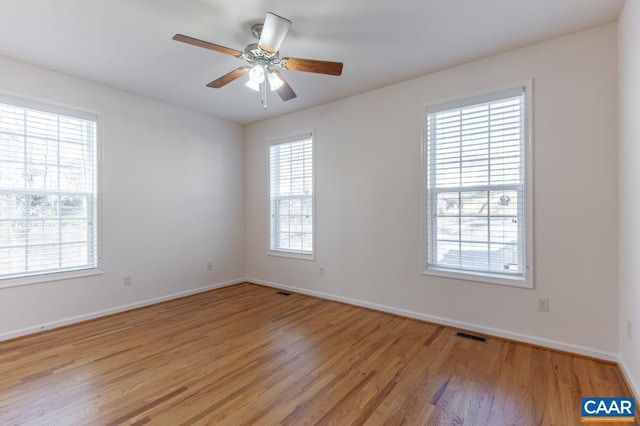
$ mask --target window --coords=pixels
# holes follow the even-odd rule
[[[313,154],[313,136],[310,132],[294,137],[273,141],[270,145],[270,250],[271,254],[291,255],[297,257],[313,258],[314,250],[314,221]]]
[[[531,227],[528,166],[525,87],[513,89],[460,101],[428,107],[426,128],[427,236],[427,273],[497,283],[530,286]]]
[[[0,98],[0,282],[13,278],[82,270],[98,269],[97,219],[97,166],[96,115],[7,98]]]

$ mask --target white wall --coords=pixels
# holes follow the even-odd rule
[[[636,1],[627,1],[619,22],[619,229],[620,281],[620,356],[623,367],[632,381],[637,395],[640,395],[640,189],[640,40],[640,3]],[[627,337],[627,320],[632,322],[632,340]]]
[[[0,289],[0,339],[35,330],[40,326],[59,323],[247,277],[260,281],[527,341],[613,359],[619,348],[624,367],[637,384],[640,380],[639,311],[632,302],[640,300],[639,257],[640,198],[634,184],[640,180],[637,112],[639,59],[637,46],[639,13],[637,2],[628,2],[620,24],[620,292],[618,288],[617,103],[616,92],[617,26],[609,25],[479,61],[305,111],[250,125],[244,130],[237,125],[9,59],[0,57],[0,91],[97,111],[101,118],[103,159],[103,276]],[[422,276],[422,216],[420,148],[423,104],[524,81],[534,79],[535,224],[535,289],[531,290]],[[267,139],[311,129],[316,130],[317,261],[307,261],[267,256],[268,208]],[[536,296],[550,297],[551,313],[535,312]],[[627,340],[625,332],[627,318],[634,322],[634,341]],[[122,275],[133,274],[134,286],[123,287]],[[207,272],[206,262],[213,261],[215,270]],[[318,276],[318,266],[325,266],[325,276]]]
[[[616,66],[617,26],[612,24],[475,62],[315,108],[250,125],[245,131],[246,179],[246,269],[248,279],[317,294],[523,340],[615,360],[618,350],[617,171]],[[534,79],[535,290],[461,281],[422,275],[421,133],[423,104]],[[308,261],[268,256],[268,162],[267,139],[310,129],[316,129],[316,187],[317,261]],[[536,312],[536,296],[550,297],[550,313]],[[318,275],[318,266],[325,266],[325,276]]]
[[[234,124],[5,58],[0,58],[0,91],[96,111],[100,114],[101,142],[103,154],[102,185],[103,275],[93,277],[0,289],[0,339],[33,331],[43,324],[53,325],[107,311],[242,278],[244,274],[243,208],[244,166],[243,129]],[[134,284],[128,288],[123,286],[123,274],[132,274]],[[213,262],[213,272],[206,271],[209,260]]]

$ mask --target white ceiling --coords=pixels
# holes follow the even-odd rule
[[[292,0],[4,0],[0,12],[0,54],[243,124],[306,108],[426,74],[472,60],[617,20],[625,0],[323,0],[315,2]],[[286,56],[344,62],[343,76],[338,77],[283,70],[283,74],[299,97],[285,103],[275,93],[268,96],[268,109],[264,111],[258,94],[245,87],[244,77],[220,89],[206,88],[207,83],[243,64],[240,59],[171,40],[173,34],[180,33],[239,50],[256,41],[249,30],[252,23],[261,22],[269,10],[294,22],[280,49],[281,56]]]

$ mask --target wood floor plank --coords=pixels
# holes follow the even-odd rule
[[[579,424],[581,396],[631,396],[616,365],[496,338],[484,343],[457,337],[451,328],[297,294],[281,295],[271,288],[245,283],[0,343],[0,425],[218,425],[385,424],[558,425]]]

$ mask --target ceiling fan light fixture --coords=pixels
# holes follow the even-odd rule
[[[269,86],[270,86],[271,91],[274,91],[280,88],[284,83],[284,81],[280,78],[276,72],[270,71],[268,75]]]
[[[249,76],[250,80],[251,81],[257,84],[260,84],[264,82],[265,78],[265,67],[262,63],[258,63],[253,66],[249,72]]]
[[[259,83],[250,78],[249,79],[245,84],[245,86],[255,91],[259,91],[260,89],[260,84],[262,83]]]

